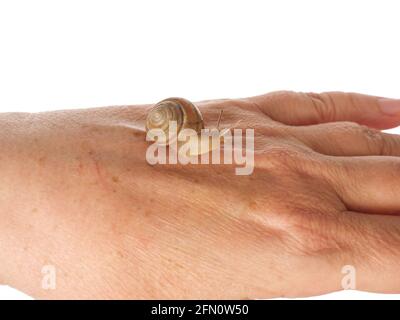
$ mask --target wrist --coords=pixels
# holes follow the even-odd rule
[[[98,264],[97,255],[104,254],[107,261],[117,259],[115,251],[110,248],[111,244],[117,245],[121,217],[132,213],[132,197],[126,198],[124,194],[125,187],[130,189],[145,165],[145,143],[144,122],[146,113],[144,105],[139,107],[120,107],[34,114],[0,114],[2,125],[0,132],[0,143],[2,150],[0,157],[1,178],[0,187],[1,192],[0,209],[0,281],[38,297],[54,292],[43,292],[41,285],[43,275],[42,268],[47,265],[55,266],[61,283],[65,280],[63,272],[79,274],[84,271],[86,265],[92,264],[91,270],[97,270],[101,275],[109,265]],[[68,284],[56,292],[64,297],[69,295]],[[93,280],[89,274],[85,274],[88,283]],[[142,164],[136,168],[137,161]]]

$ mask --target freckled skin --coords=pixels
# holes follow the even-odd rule
[[[113,175],[112,180],[114,183],[118,183],[119,182],[119,178],[114,176]]]
[[[208,128],[216,125],[222,109],[221,128],[255,128],[255,170],[251,176],[235,176],[235,165],[149,165],[144,158],[148,144],[145,140],[144,122],[150,106],[128,106],[31,114],[0,114],[1,175],[0,190],[0,280],[37,298],[142,298],[159,299],[182,298],[230,298],[239,299],[315,295],[341,289],[342,267],[349,264],[357,269],[357,289],[384,292],[399,292],[400,222],[395,214],[400,212],[400,186],[395,178],[399,165],[400,144],[398,137],[378,136],[349,120],[380,128],[400,124],[400,117],[382,115],[374,97],[355,95],[349,100],[347,94],[334,93],[318,95],[279,92],[247,99],[206,101],[198,104]],[[55,290],[43,290],[41,286],[43,265],[53,265],[57,271],[57,286]]]

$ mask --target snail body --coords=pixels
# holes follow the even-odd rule
[[[209,152],[219,146],[216,142],[229,132],[228,128],[224,130],[217,136],[204,136],[200,134],[204,126],[204,121],[200,111],[194,104],[187,100],[182,98],[168,98],[157,103],[149,110],[146,121],[146,127],[147,135],[151,140],[155,140],[158,145],[165,146],[172,146],[176,144],[179,150],[179,153],[189,157],[198,155]],[[191,129],[196,136],[193,140],[193,135],[189,136],[185,135],[185,139],[178,139],[180,133],[186,129]],[[179,148],[187,143],[191,143],[187,148]],[[174,130],[170,130],[172,124],[177,126]],[[165,134],[160,135],[160,130]],[[182,149],[186,151],[181,151]]]

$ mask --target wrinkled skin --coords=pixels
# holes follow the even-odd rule
[[[353,94],[332,93],[319,95],[288,92],[278,92],[267,95],[239,100],[216,100],[197,103],[209,128],[216,125],[220,109],[224,109],[221,128],[255,128],[255,169],[251,176],[236,176],[233,165],[149,165],[145,159],[146,147],[144,121],[149,106],[129,106],[30,114],[2,114],[0,136],[1,199],[0,210],[0,280],[37,298],[258,298],[316,295],[342,289],[343,266],[352,265],[356,269],[356,289],[381,292],[400,292],[399,260],[400,253],[400,186],[398,177],[400,172],[400,137],[375,130],[393,127],[400,123],[400,115],[395,108],[397,102]],[[43,266],[55,266],[57,278],[56,289],[42,289]]]

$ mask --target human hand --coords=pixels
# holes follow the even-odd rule
[[[39,298],[256,298],[315,295],[341,289],[342,267],[347,264],[356,267],[357,289],[384,292],[399,292],[400,284],[397,270],[400,254],[399,186],[396,176],[399,169],[400,137],[373,130],[396,126],[400,121],[399,102],[354,94],[331,93],[323,95],[279,92],[267,95],[239,100],[217,100],[198,103],[207,125],[215,125],[220,111],[224,110],[221,128],[255,128],[255,167],[252,176],[236,176],[231,165],[149,165],[145,160],[146,147],[144,121],[149,106],[119,107],[25,115],[2,115],[4,128],[0,135],[4,156],[0,159],[3,179],[2,187],[1,261],[0,277],[4,282]],[[41,287],[43,265],[53,265],[58,274],[56,290],[46,290]]]

